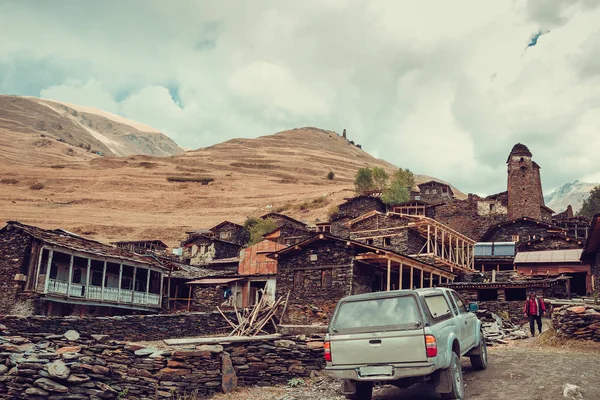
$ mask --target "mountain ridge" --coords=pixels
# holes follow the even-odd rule
[[[546,205],[552,209],[557,213],[564,211],[570,204],[576,214],[581,208],[584,200],[588,198],[591,190],[600,183],[593,183],[583,182],[576,180],[573,182],[567,183],[563,185],[544,197]]]

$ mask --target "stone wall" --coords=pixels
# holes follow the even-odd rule
[[[512,242],[515,235],[519,237],[518,243],[522,243],[549,235],[548,234],[549,229],[547,225],[538,223],[532,220],[517,220],[516,222],[502,225],[486,236],[484,241],[489,242]]]
[[[557,235],[555,236],[551,235],[532,241],[527,241],[519,245],[519,251],[528,251],[526,252],[535,251],[557,250],[561,249],[578,249],[583,247],[583,243],[581,240],[577,240],[566,237],[561,237]]]
[[[11,336],[5,330],[0,338],[0,398],[12,399],[23,398],[53,399],[172,399],[187,396],[205,397],[226,388],[231,389],[236,384],[241,386],[283,383],[295,377],[309,377],[312,371],[321,370],[324,366],[322,339],[312,341],[302,340],[295,337],[266,341],[252,341],[234,344],[190,346],[183,348],[160,348],[146,347],[108,340],[104,337],[80,335],[72,331],[62,335],[34,334]]]
[[[206,237],[200,236],[187,243],[184,247],[184,259],[189,259],[190,265],[198,265],[209,264],[212,260],[228,258],[238,257],[241,249],[240,245]],[[201,248],[205,248],[204,252],[202,252]]]
[[[508,165],[508,182],[507,186],[508,194],[508,215],[509,219],[516,219],[522,217],[529,217],[537,220],[541,220],[542,193],[539,172],[539,167],[535,167],[531,157],[523,154],[517,155],[510,155],[507,161]]]
[[[5,227],[0,233],[0,314],[5,314],[10,313],[17,299],[17,295],[22,289],[22,284],[15,280],[15,276],[20,273],[27,274],[29,259],[31,237],[15,229],[8,231],[9,227]]]
[[[348,218],[353,219],[372,211],[386,212],[386,207],[380,198],[365,196],[358,196],[345,202],[338,206],[338,218]]]
[[[434,207],[434,219],[444,224],[468,237],[477,241],[482,237],[491,226],[507,221],[507,215],[506,210],[500,200],[496,200],[484,199],[476,195],[470,194],[466,200],[455,200],[446,204]],[[490,210],[490,204],[494,204],[494,210]]]
[[[223,310],[232,308],[223,303],[225,303],[224,293],[230,285],[224,284],[226,285],[211,286],[205,287],[197,286],[193,287],[192,294],[193,298],[191,306],[191,311],[198,312],[205,312],[209,313],[215,311],[219,307]]]
[[[229,222],[225,222],[220,226],[212,230],[216,233],[216,238],[225,241],[240,245],[242,245],[244,241],[243,227]]]
[[[179,314],[135,315],[112,317],[55,317],[33,316],[28,317],[12,316],[0,316],[0,323],[12,331],[31,333],[51,333],[61,334],[69,330],[75,330],[83,334],[109,335],[112,340],[130,340],[147,341],[160,340],[172,337],[190,337],[229,333],[230,327],[218,312],[210,313],[183,313]]]
[[[554,310],[552,318],[553,327],[557,332],[570,338],[590,340],[600,342],[600,312],[598,311],[600,308],[587,305],[579,306],[563,306]]]

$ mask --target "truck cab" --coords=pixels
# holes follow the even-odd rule
[[[487,368],[487,351],[480,322],[474,313],[470,312],[456,292],[445,288],[424,289],[381,292],[344,297],[337,305],[329,325],[325,341],[326,374],[342,380],[342,391],[350,399],[371,400],[373,383],[377,381],[404,387],[424,381],[433,383],[443,398],[464,399],[464,385],[460,363],[460,357],[468,355],[475,370]]]

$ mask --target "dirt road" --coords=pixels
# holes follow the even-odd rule
[[[575,384],[581,388],[585,399],[600,399],[600,364],[598,360],[600,356],[600,346],[596,344],[581,344],[568,348],[541,346],[537,339],[526,339],[507,346],[490,348],[488,369],[484,371],[473,371],[467,359],[463,360],[463,368],[466,385],[466,398],[470,400],[546,400],[563,399],[562,388],[565,383]],[[254,388],[231,394],[215,396],[213,400],[226,400],[243,398],[250,400],[336,400],[345,398],[339,395],[337,382],[316,379],[301,387],[287,387]],[[385,387],[374,390],[374,400],[438,400],[439,398],[428,385],[417,385],[404,391],[393,387]]]

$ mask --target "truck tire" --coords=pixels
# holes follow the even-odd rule
[[[442,399],[449,400],[464,400],[464,385],[462,369],[459,356],[453,351],[450,366],[443,372],[449,374],[450,381],[452,386],[452,390],[447,393],[440,393]]]
[[[485,339],[482,331],[478,350],[479,354],[470,356],[470,361],[472,366],[474,370],[483,370],[487,368],[488,361],[487,356],[487,348]]]
[[[371,400],[372,398],[373,386],[373,382],[356,382],[356,390],[354,394],[346,395],[347,399],[352,400]]]

